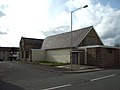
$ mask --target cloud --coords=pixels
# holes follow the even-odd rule
[[[70,23],[71,21],[70,12],[76,8],[84,6],[82,5],[84,4],[79,1],[81,0],[65,0],[64,2],[59,0],[56,0],[55,3],[53,1],[53,4],[57,3],[57,4],[60,3],[59,6],[58,4],[56,8],[53,9],[53,13],[54,11],[53,15],[55,13],[57,12],[56,16],[52,18],[50,28],[49,26],[48,30],[44,31],[42,31],[45,36],[49,36],[62,33],[70,31]],[[77,23],[75,23],[74,24],[74,19],[73,22],[73,29],[77,29],[75,28],[74,27],[79,26]],[[86,5],[88,1],[90,4],[89,0],[85,0],[87,1],[83,1]],[[77,21],[78,18],[76,18],[75,22]],[[75,18],[75,15],[72,16]],[[51,3],[52,7],[53,7],[53,6]],[[57,10],[56,9],[57,7]],[[77,26],[74,26],[75,25]]]
[[[19,41],[21,36],[37,38],[42,38],[46,37],[44,35],[48,36],[61,33],[70,31],[70,11],[83,6],[87,4],[89,8],[85,8],[77,11],[73,14],[73,28],[74,30],[88,26],[89,26],[93,25],[105,44],[106,45],[113,45],[117,42],[118,43],[120,43],[120,10],[112,7],[108,4],[104,4],[104,5],[100,3],[100,0],[42,0],[44,1],[38,0],[12,0],[0,0],[1,3],[0,8],[0,17],[0,27],[9,27],[9,31],[8,31],[5,29],[0,29],[2,35],[1,37],[8,41],[10,41],[16,45],[19,46]],[[9,44],[1,44],[1,46],[6,46]],[[1,17],[4,16],[5,14],[5,17]]]
[[[58,34],[65,32],[69,32],[67,31],[70,30],[70,27],[66,25],[67,26],[59,26],[54,28],[50,28],[52,29],[48,31],[42,31],[42,32],[46,37]]]
[[[5,16],[7,15],[3,12],[7,7],[8,9],[8,5],[7,5],[0,3],[0,17]],[[0,0],[0,2],[1,2],[1,1]]]
[[[120,15],[120,10],[118,10],[114,8],[113,8],[108,4],[105,6],[100,3],[93,3],[93,0],[89,0],[88,5],[89,7],[85,10],[83,10],[83,9],[75,13],[75,16],[77,19],[74,24],[75,29],[76,28],[83,27],[91,25],[93,25],[98,33],[102,39],[105,45],[114,45],[116,43],[120,43],[119,37],[120,31],[120,17],[119,19]],[[116,42],[117,41],[119,42]]]
[[[1,32],[6,32],[7,34],[0,35],[0,38],[4,38],[2,39],[0,39],[0,45],[3,46],[19,46],[19,42],[21,37],[23,36],[26,37],[36,38],[40,38],[42,39],[46,37],[38,30],[42,30],[48,26],[49,26],[49,21],[50,23],[48,10],[49,8],[49,1],[47,0],[43,0],[42,2],[39,0],[29,0],[31,1],[25,0],[0,0],[1,3],[0,7],[0,11],[4,12],[6,16],[1,18],[0,19],[0,28],[1,34],[3,33]],[[5,27],[8,27],[9,29],[9,31],[6,30]],[[12,43],[10,44],[6,43],[5,41]],[[5,4],[2,7],[1,5]],[[5,8],[5,5],[6,5],[7,8]]]
[[[8,33],[4,32],[0,31],[0,34],[6,34]]]
[[[120,35],[120,25],[119,27],[120,23],[120,10],[117,10],[109,6],[103,6],[99,4],[99,8],[103,8],[102,9],[98,11],[98,15],[102,15],[96,19],[98,22],[95,26],[95,24],[93,24],[95,27],[97,31],[101,37],[103,41],[105,44],[106,45],[114,45],[116,43],[120,43],[120,40],[118,36]],[[101,20],[98,19],[102,18],[101,19]],[[96,13],[95,14],[96,16]]]
[[[88,5],[88,8],[82,8],[82,9],[75,12],[72,17],[73,17],[73,28],[74,30],[88,26],[89,26],[93,25],[100,36],[105,45],[114,45],[116,43],[120,43],[120,11],[119,9],[113,8],[111,6],[109,3],[109,2],[106,4],[101,4],[100,1],[96,0],[68,0],[63,4],[60,6],[64,6],[64,10],[58,13],[54,20],[55,24],[54,22],[51,30],[51,27],[48,31],[44,32],[43,33],[47,36],[48,36],[62,32],[61,33],[68,31],[69,31],[70,28],[65,28],[63,27],[62,26],[70,26],[70,11],[71,11],[77,8],[82,7],[85,5]],[[60,29],[58,28],[61,27],[62,27],[62,29],[61,31]],[[60,8],[59,6],[56,8]],[[57,3],[57,0],[56,1]],[[64,28],[64,30],[63,29]]]
[[[96,2],[95,4],[95,0],[68,0],[67,5],[68,9],[71,10],[75,8],[81,7],[87,4],[88,6],[88,8],[84,8],[75,12],[73,15],[73,28],[75,29],[82,28],[84,27],[93,25],[98,33],[102,39],[105,45],[114,45],[116,43],[120,43],[120,37],[119,39],[120,31],[120,10],[115,8],[113,8],[109,5],[109,1],[108,4],[104,5],[99,2]]]
[[[8,27],[0,27],[0,35],[6,35],[9,30]]]
[[[65,6],[65,2],[68,0],[51,0],[50,9],[49,7],[49,12],[51,16],[52,17],[56,17],[56,15],[62,11],[64,11],[66,7]]]
[[[119,44],[120,46],[120,35],[117,35],[114,41],[116,43],[114,44]]]
[[[70,31],[70,15],[71,14],[67,13],[68,12],[64,10],[60,12],[56,15],[57,16],[53,18],[50,23],[51,23],[49,27],[48,26],[47,30],[42,30],[42,32],[46,37],[49,36],[62,33]]]
[[[0,17],[5,16],[5,15],[1,10],[0,13]]]
[[[0,4],[0,9],[2,9],[2,10],[8,7],[8,5],[2,4],[1,6]]]

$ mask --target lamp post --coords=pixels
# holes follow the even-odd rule
[[[70,59],[71,69],[72,71],[72,55],[73,47],[72,49],[73,45],[72,40],[73,42],[72,38],[73,40],[72,29],[72,14],[76,11],[81,9],[84,8],[88,7],[88,5],[85,5],[85,6],[78,8],[72,11],[71,12],[71,28],[70,26],[71,30],[71,46]]]

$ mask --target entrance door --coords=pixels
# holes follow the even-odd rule
[[[81,52],[72,52],[72,64],[80,65],[84,65],[85,63],[85,52],[83,51],[79,51]]]
[[[78,52],[72,52],[72,64],[76,64],[77,66],[78,62]]]
[[[79,52],[79,63],[80,65],[84,65],[85,63],[85,52]]]

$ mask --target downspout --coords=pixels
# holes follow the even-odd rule
[[[85,48],[85,65],[87,65],[87,48]]]

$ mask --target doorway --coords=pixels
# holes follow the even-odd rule
[[[76,64],[77,66],[78,62],[78,52],[72,52],[72,64]]]
[[[85,63],[85,51],[75,51],[73,52],[72,53],[72,64],[79,65],[84,65]]]

